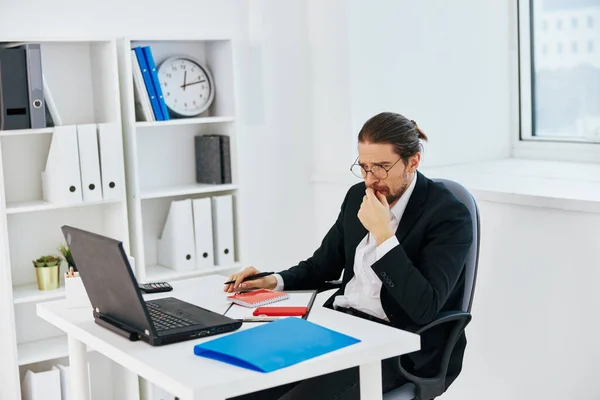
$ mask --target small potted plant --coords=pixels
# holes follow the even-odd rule
[[[62,243],[59,247],[58,249],[61,254],[68,265],[70,272],[71,268],[72,268],[75,273],[77,270],[76,266],[71,253],[70,249],[67,245],[66,243]]]
[[[38,290],[53,290],[59,287],[60,270],[61,258],[55,255],[46,255],[32,261],[35,268],[38,286]]]

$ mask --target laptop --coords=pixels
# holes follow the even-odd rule
[[[126,337],[130,340],[142,340],[154,346],[169,344],[233,331],[241,328],[242,322],[172,297],[144,301],[121,241],[66,225],[61,229],[68,245],[93,308],[93,312],[96,323]]]

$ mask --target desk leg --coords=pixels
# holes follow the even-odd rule
[[[87,359],[87,348],[85,344],[69,336],[68,339],[69,359],[70,365],[70,375],[72,398],[79,400],[90,400],[90,387],[88,366]]]
[[[382,381],[381,362],[377,361],[359,366],[360,381],[360,399],[381,400],[382,398]]]

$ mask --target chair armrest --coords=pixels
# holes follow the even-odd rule
[[[440,368],[436,376],[431,378],[420,377],[413,374],[404,369],[399,359],[399,366],[401,374],[416,385],[417,400],[426,399],[432,399],[437,397],[444,393],[445,389],[445,382],[449,361],[455,345],[459,337],[472,318],[470,313],[458,311],[440,313],[435,320],[414,332],[420,334],[434,327],[442,324],[451,323],[454,325],[450,333],[442,358]]]
[[[464,323],[463,330],[471,319],[471,314],[461,311],[450,311],[448,312],[443,312],[437,315],[437,317],[431,322],[423,327],[419,328],[415,333],[420,334],[430,329],[431,328],[439,325],[445,323],[457,321],[463,321]]]

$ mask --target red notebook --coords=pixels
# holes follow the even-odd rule
[[[283,306],[276,306],[272,307],[266,306],[262,306],[264,307],[259,307],[254,310],[253,315],[256,316],[298,316],[303,317],[308,311],[308,307],[296,306],[287,307]]]
[[[289,295],[284,292],[278,292],[267,289],[259,289],[254,291],[242,293],[238,293],[227,297],[228,300],[242,306],[246,307],[253,308],[269,304],[287,299],[289,299]]]

